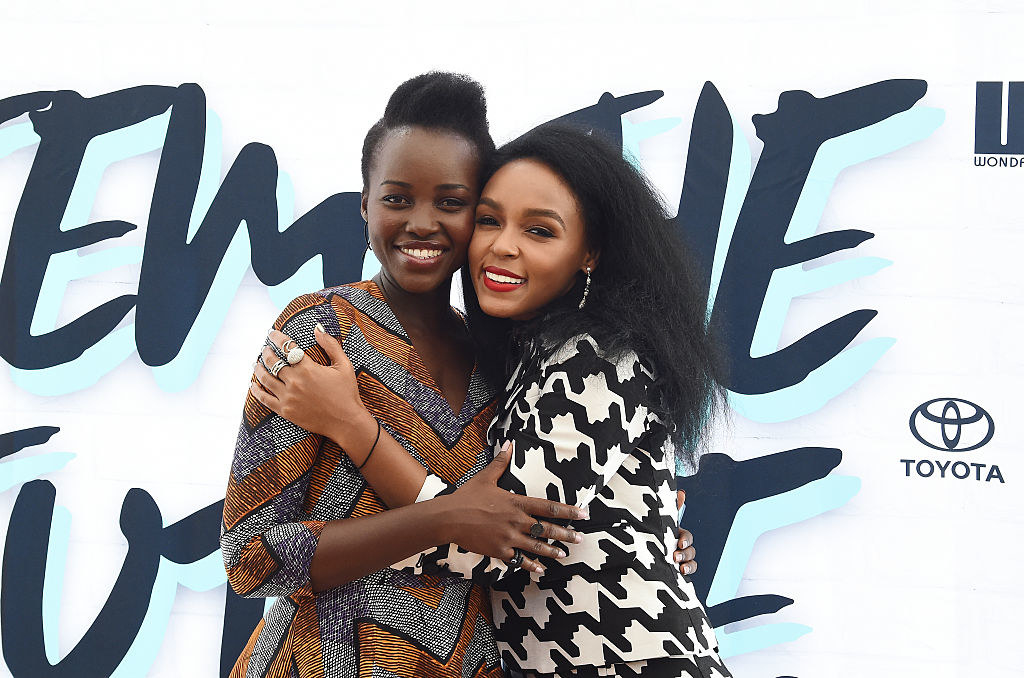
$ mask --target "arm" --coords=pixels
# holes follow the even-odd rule
[[[279,373],[288,383],[268,374],[260,364],[256,368],[256,376],[267,388],[253,387],[252,392],[264,405],[309,429],[323,433],[348,450],[368,482],[389,506],[402,506],[452,492],[454,488],[426,470],[385,429],[377,437],[377,422],[366,410],[361,401],[353,369],[338,340],[317,328],[316,342],[326,355],[329,365],[321,358],[291,366]],[[488,553],[502,560],[485,562],[477,577],[485,581],[498,574],[517,546],[525,551],[557,558],[565,554],[561,548],[525,536],[536,521],[528,516],[555,516],[555,510],[561,510],[564,519],[566,508],[527,497],[510,496],[506,493],[494,493],[496,476],[478,477],[479,482],[463,487],[449,513],[462,531],[454,530],[451,538],[433,542],[443,544],[433,552],[400,563],[409,572],[432,574],[445,570],[449,554],[462,547],[460,553]],[[682,530],[675,559],[688,574],[695,566],[690,533]],[[540,520],[544,528],[542,538],[556,539],[564,543],[578,543],[579,534]],[[273,329],[269,337],[278,346],[283,346],[290,337]],[[529,557],[523,560],[523,568],[542,572],[544,567]],[[265,361],[271,365],[277,356],[267,347],[264,351]],[[473,564],[464,574],[472,574]]]
[[[499,485],[514,492],[572,504],[583,510],[634,450],[653,417],[646,405],[653,377],[633,352],[614,362],[600,355],[591,339],[584,337],[574,345],[563,349],[544,367],[535,383],[523,391],[513,409],[510,435],[516,446],[509,471]],[[446,567],[448,571],[491,585],[509,572],[505,563],[475,554],[455,545],[447,545],[400,564],[405,570],[429,572]]]
[[[327,589],[384,568],[392,562],[451,538],[446,527],[453,523],[449,503],[439,502],[414,510],[387,512],[349,520],[324,521],[311,519],[310,497],[312,480],[319,471],[330,470],[342,453],[337,447],[271,411],[263,404],[258,383],[253,382],[246,401],[224,504],[221,545],[229,581],[236,592],[247,597],[285,596]],[[326,354],[315,349],[311,336],[302,337],[299,327],[310,325],[308,316],[331,312],[329,307],[320,309],[322,298],[312,296],[296,299],[274,325],[294,334],[312,362],[326,363]],[[422,472],[422,468],[410,457],[412,463]]]
[[[496,481],[507,465],[508,454],[492,463],[489,473],[482,473],[474,491],[457,493],[413,506],[354,519],[310,522],[304,505],[318,450],[337,457],[345,453],[335,444],[299,426],[318,427],[316,417],[327,411],[336,420],[344,398],[320,389],[316,376],[324,376],[337,388],[337,373],[326,364],[342,365],[350,377],[341,390],[349,388],[376,435],[377,425],[361,406],[352,367],[337,340],[318,329],[317,343],[300,331],[314,323],[307,317],[293,329],[280,319],[275,326],[292,334],[309,357],[271,376],[260,363],[251,387],[227,496],[222,544],[230,582],[242,596],[290,595],[308,585],[313,592],[344,584],[435,545],[457,540],[485,553],[511,552],[511,544],[535,542],[525,535],[534,521],[529,515],[564,516],[572,507],[512,495],[497,488]],[[426,470],[383,430],[374,450],[374,436],[353,447],[362,451],[353,455],[353,463],[392,489],[381,493],[390,504],[411,502],[451,488],[432,475],[430,483]],[[348,438],[358,437],[360,420],[350,417]],[[264,349],[265,362],[271,366],[278,358],[269,347]],[[276,329],[270,336],[279,346],[285,337]],[[249,478],[249,468],[263,473]]]
[[[256,363],[250,393],[266,410],[336,443],[352,461],[386,506],[396,508],[426,500],[449,491],[448,485],[432,474],[404,449],[377,420],[362,405],[356,377],[340,343],[317,327],[317,340],[327,349],[323,352],[331,364],[325,364],[312,352],[307,354],[314,358],[281,369],[277,376],[271,375],[264,365],[271,366],[279,359],[272,348],[264,346],[261,360]],[[285,335],[272,331],[270,337],[279,346],[289,338]]]

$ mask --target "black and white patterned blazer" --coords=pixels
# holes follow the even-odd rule
[[[674,465],[665,424],[646,407],[653,380],[651,372],[632,351],[614,362],[605,357],[589,334],[570,340],[528,376],[515,371],[503,406],[491,427],[487,439],[495,451],[508,438],[516,442],[510,468],[498,484],[510,491],[590,508],[590,520],[575,522],[574,527],[584,533],[584,543],[568,545],[569,556],[560,560],[542,558],[545,574],[511,571],[505,563],[446,544],[394,566],[418,573],[451,572],[491,586],[494,620],[503,661],[515,668],[546,673],[582,665],[598,666],[668,656],[717,655],[717,640],[693,588],[671,559],[677,544]],[[434,495],[439,484],[430,478],[420,498]]]

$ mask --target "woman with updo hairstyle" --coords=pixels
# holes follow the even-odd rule
[[[476,225],[463,274],[464,295],[479,368],[506,379],[506,389],[485,440],[497,454],[495,463],[457,490],[443,479],[400,472],[410,458],[401,442],[382,435],[374,456],[375,476],[367,479],[378,492],[407,496],[428,493],[438,502],[471,489],[489,490],[499,461],[512,460],[496,484],[514,496],[542,496],[551,501],[550,521],[531,518],[514,525],[530,537],[495,545],[452,541],[392,565],[394,569],[414,575],[458,575],[491,588],[495,628],[502,659],[512,675],[533,678],[614,676],[652,678],[724,678],[731,675],[720,658],[715,633],[690,581],[677,570],[672,556],[676,543],[675,470],[678,457],[694,466],[709,423],[724,405],[723,362],[711,333],[693,265],[658,196],[645,177],[614,148],[592,135],[544,126],[497,150],[476,207]],[[361,385],[365,376],[347,365],[349,355],[326,343],[331,369],[308,363],[304,378],[279,383],[257,368],[262,383],[312,430],[321,430],[344,447],[355,443],[372,418]],[[489,524],[468,513],[446,516],[485,535],[502,529],[502,516],[494,513]],[[332,403],[315,414],[301,412],[316,400]],[[303,383],[316,381],[317,399]]]
[[[253,380],[244,408],[224,504],[221,546],[230,585],[241,596],[276,598],[235,664],[231,676],[289,677],[336,676],[501,676],[487,590],[462,578],[402,573],[387,566],[434,545],[456,542],[484,553],[498,552],[516,533],[522,542],[535,516],[576,515],[574,507],[512,495],[494,485],[508,457],[488,467],[492,456],[484,438],[496,408],[496,390],[475,365],[473,346],[464,319],[449,306],[452,274],[465,264],[484,164],[493,150],[482,87],[472,79],[449,73],[427,73],[403,83],[391,96],[382,119],[369,130],[363,147],[361,212],[367,223],[367,240],[382,265],[374,279],[296,297],[280,314],[260,358],[265,382],[273,371],[279,385],[313,365],[329,363],[323,344],[343,353],[360,374],[355,398],[366,404],[367,426],[347,428],[344,446],[334,437],[299,427],[303,412],[291,412]],[[400,449],[404,463],[377,465],[388,456],[373,453],[382,437]],[[313,386],[303,410],[333,406]],[[478,529],[499,520],[523,526],[494,532]],[[384,487],[395,480],[396,491],[370,489],[367,478]],[[427,501],[443,489],[446,496]]]

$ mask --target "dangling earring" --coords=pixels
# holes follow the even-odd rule
[[[586,269],[586,276],[585,287],[583,295],[578,307],[581,311],[584,307],[589,291],[591,280],[591,270],[589,266]]]
[[[368,222],[364,220],[364,238],[366,242],[366,248],[368,251],[372,251],[372,246],[371,248],[368,232]]]

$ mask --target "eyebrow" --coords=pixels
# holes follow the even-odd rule
[[[525,211],[525,216],[535,216],[551,218],[555,220],[565,229],[566,227],[564,222],[560,215],[556,211],[548,209],[532,208]]]
[[[470,191],[467,185],[456,183],[448,183],[446,184],[438,184],[435,188],[439,190],[458,190],[460,189]],[[413,188],[411,183],[388,179],[381,182],[380,186],[387,185],[394,185],[409,189]]]
[[[526,217],[535,216],[551,218],[557,221],[565,231],[566,226],[561,216],[555,210],[536,208],[529,208],[523,213]],[[503,211],[503,207],[499,203],[488,197],[483,196],[478,199],[478,205],[485,205],[499,211]]]

